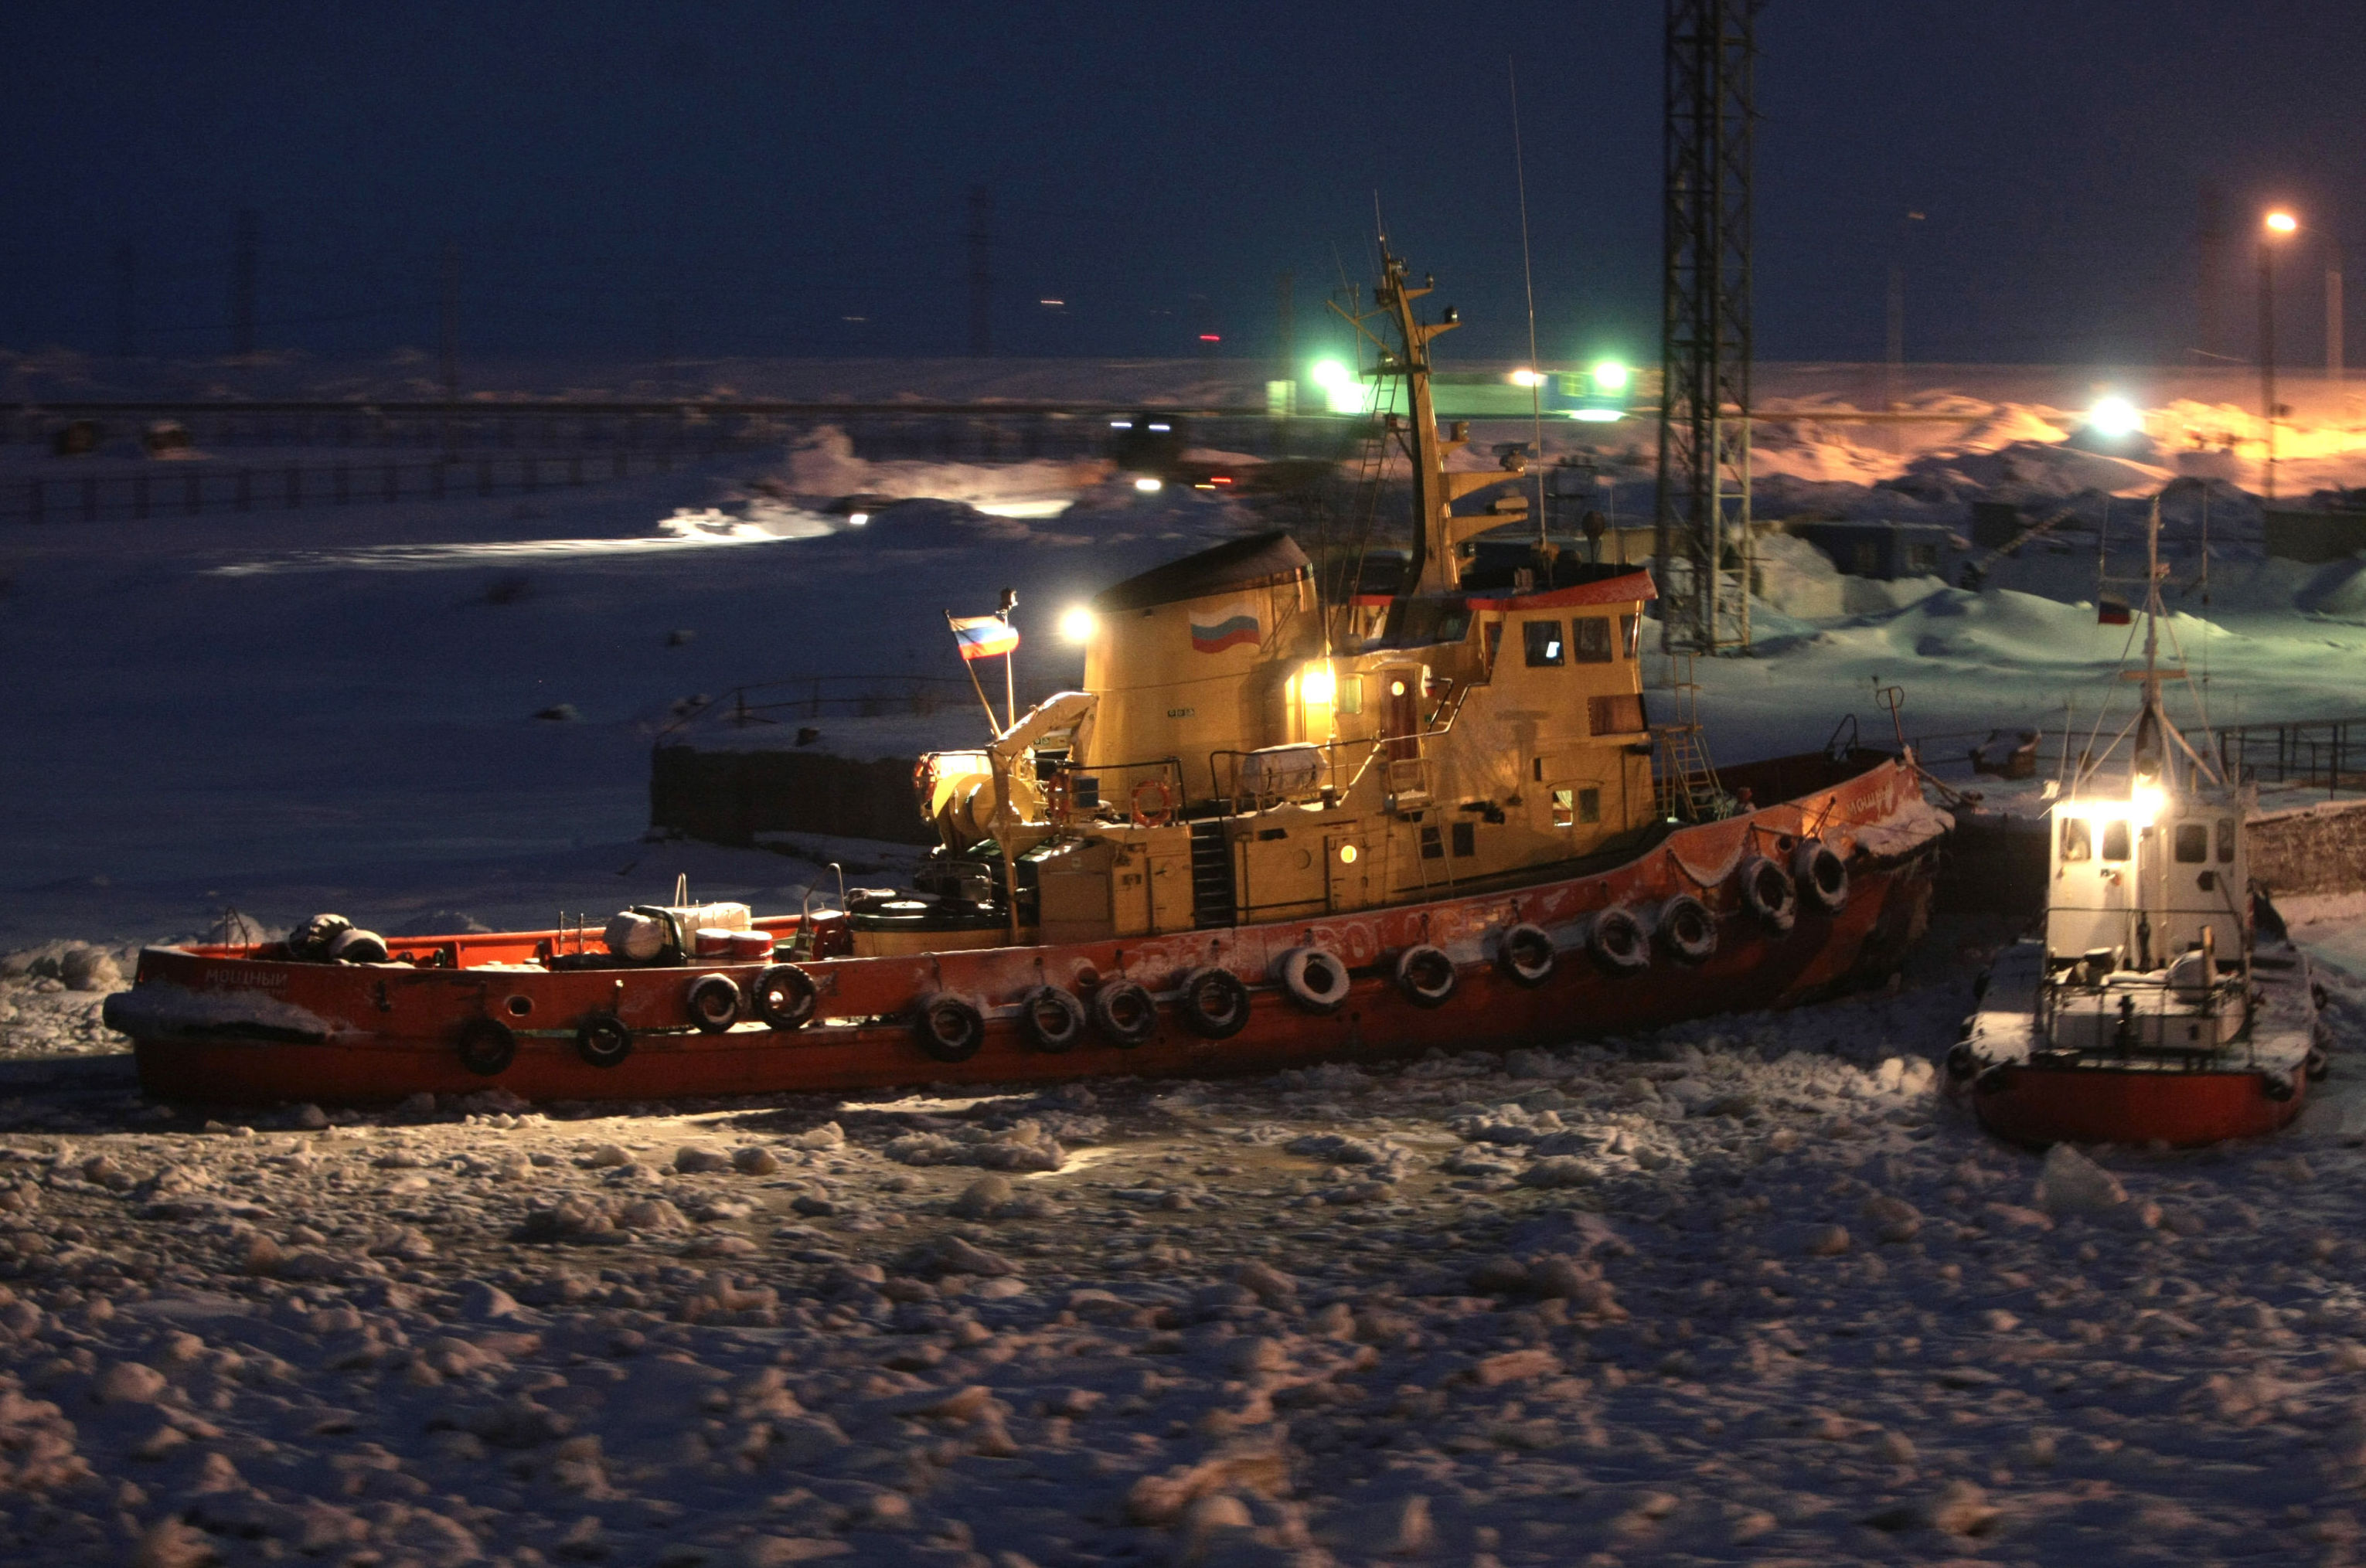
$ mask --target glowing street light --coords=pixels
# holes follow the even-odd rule
[[[2087,421],[2088,428],[2102,437],[2116,440],[2135,435],[2143,430],[2143,415],[2128,398],[2117,396],[2107,396],[2098,400],[2090,410]]]
[[[1631,375],[1629,368],[1624,364],[1615,359],[1604,359],[1593,367],[1593,378],[1596,391],[1607,394],[1622,392],[1628,387]]]
[[[2279,241],[2296,233],[2300,226],[2294,214],[2279,207],[2265,214],[2259,249],[2259,345],[2266,451],[2264,487],[2265,498],[2272,502],[2276,496],[2276,422],[2279,411],[2276,395],[2275,368],[2274,283],[2273,279],[2274,253]]]

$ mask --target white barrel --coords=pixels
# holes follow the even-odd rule
[[[654,916],[626,910],[613,917],[606,926],[604,934],[605,946],[612,956],[632,961],[646,962],[658,957],[667,946],[670,936],[666,921]]]
[[[1310,793],[1319,789],[1326,775],[1322,749],[1314,745],[1294,744],[1256,749],[1246,754],[1240,762],[1239,786],[1243,794],[1280,795]]]

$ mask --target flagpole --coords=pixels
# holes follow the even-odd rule
[[[1010,724],[1015,726],[1016,722],[1015,702],[1015,678],[1013,670],[1015,647],[1003,655],[1006,670],[1006,706]]]
[[[961,659],[962,665],[972,682],[988,721],[989,729],[997,739],[1003,727],[997,722],[989,700],[986,697],[974,667],[974,661],[963,655]],[[954,623],[955,620],[948,610],[944,613],[949,631],[955,635],[957,655],[961,649],[960,636]]]

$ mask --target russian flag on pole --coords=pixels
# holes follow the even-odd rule
[[[1020,634],[1014,626],[997,615],[953,619],[950,621],[960,655],[965,661],[1008,655],[1019,645]]]

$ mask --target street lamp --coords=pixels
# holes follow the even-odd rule
[[[2265,498],[2270,501],[2276,499],[2276,448],[2275,427],[2278,411],[2275,378],[2275,341],[2273,302],[2273,263],[2276,242],[2296,232],[2300,225],[2293,213],[2276,208],[2265,215],[2259,248],[2259,323],[2261,381],[2266,436]]]

